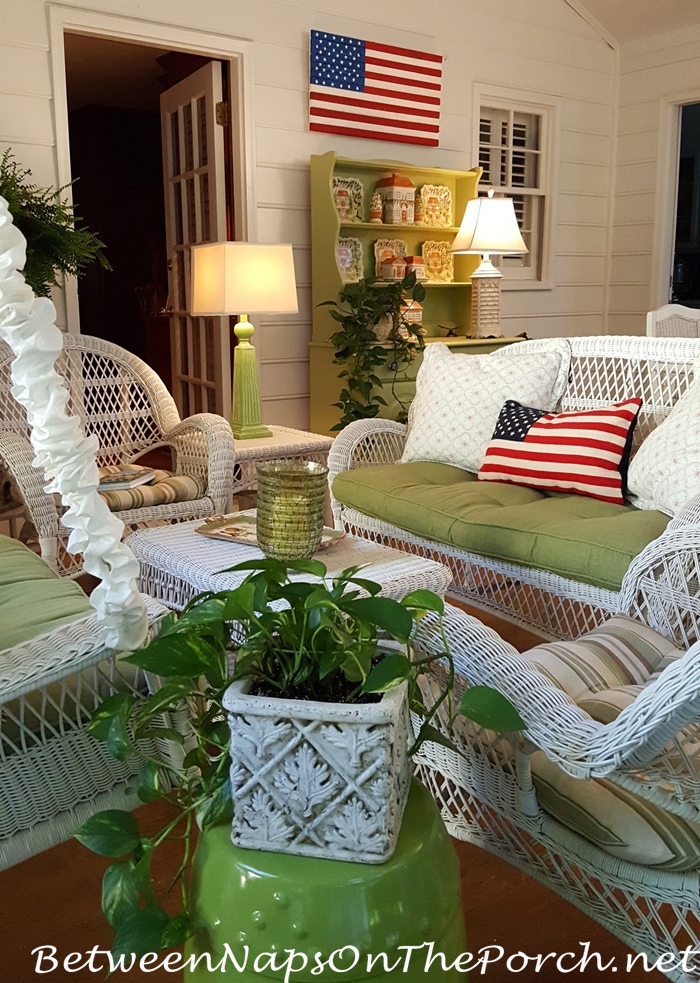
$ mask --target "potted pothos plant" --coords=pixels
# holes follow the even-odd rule
[[[341,419],[331,430],[340,430],[355,420],[375,417],[387,403],[381,392],[384,384],[376,371],[386,365],[392,373],[392,394],[400,408],[398,416],[399,422],[406,422],[409,408],[397,396],[396,382],[424,345],[423,337],[405,317],[405,295],[418,303],[425,298],[425,287],[417,281],[415,272],[411,272],[399,281],[382,281],[369,277],[344,285],[337,300],[326,301],[317,306],[331,306],[330,315],[340,326],[330,337],[335,350],[334,363],[345,366],[339,374],[343,386],[337,403],[333,404],[341,410]],[[387,332],[381,331],[382,343],[378,335],[378,327],[387,324]]]
[[[88,728],[119,760],[135,754],[143,759],[136,792],[144,803],[164,798],[177,807],[177,814],[160,832],[146,837],[133,813],[114,809],[95,814],[75,834],[87,848],[114,861],[106,869],[102,885],[102,910],[116,933],[112,953],[140,955],[181,943],[192,934],[186,877],[196,831],[230,819],[233,802],[233,839],[245,846],[379,863],[392,853],[408,791],[410,755],[426,740],[450,743],[433,722],[438,711],[449,721],[461,713],[493,729],[515,731],[525,725],[505,697],[487,687],[468,687],[459,706],[453,706],[454,669],[442,623],[444,601],[429,590],[416,590],[399,601],[379,596],[380,586],[362,577],[360,567],[348,568],[329,582],[325,565],[313,559],[286,563],[260,558],[231,568],[248,574],[236,590],[198,595],[179,616],[170,613],[163,621],[157,638],[124,660],[160,678],[160,687],[150,695],[117,694],[101,702]],[[167,839],[180,842],[183,858],[168,890],[180,890],[181,910],[169,917],[150,877],[152,856]],[[410,644],[420,620],[433,618],[444,650],[433,656],[422,655]],[[184,700],[190,706],[190,735],[163,727],[163,713],[180,711]],[[425,703],[420,680],[439,659],[444,681]],[[153,736],[172,743],[180,754],[166,759],[144,756]],[[409,711],[420,721],[416,734],[409,727]]]

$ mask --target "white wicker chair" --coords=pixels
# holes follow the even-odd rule
[[[599,922],[636,952],[646,953],[650,964],[664,953],[680,954],[688,947],[700,951],[700,870],[671,871],[618,859],[553,818],[539,806],[531,770],[532,754],[539,748],[573,778],[602,777],[693,823],[700,822],[700,534],[697,511],[689,510],[674,521],[670,549],[654,570],[640,561],[631,572],[620,600],[620,612],[640,619],[653,613],[654,626],[681,647],[689,647],[684,657],[669,666],[611,723],[603,725],[590,717],[494,631],[457,608],[447,608],[446,630],[460,679],[456,696],[465,683],[495,686],[515,703],[527,726],[526,735],[499,735],[463,721],[452,727],[442,725],[458,751],[432,743],[424,745],[417,763],[419,775],[435,796],[450,832],[498,855],[548,886]],[[419,631],[418,647],[436,654],[443,650],[441,637],[427,619]],[[679,983],[694,983],[700,972],[700,959],[695,958],[688,973],[678,965],[666,974]],[[676,574],[662,567],[669,557]],[[683,571],[677,567],[679,557],[686,557]],[[661,591],[655,576],[664,575]]]
[[[117,692],[148,692],[148,682],[143,672],[121,665],[116,652],[106,647],[102,638],[104,632],[95,615],[91,614],[13,648],[0,651],[0,871],[71,836],[82,822],[99,809],[135,807],[139,803],[132,789],[140,763],[134,760],[119,762],[108,753],[104,744],[91,738],[84,729],[98,703]],[[146,598],[149,618],[153,624],[167,612],[158,603]],[[152,740],[143,749],[156,756],[167,750],[167,741],[160,748]],[[176,722],[164,717],[163,724],[171,727]]]
[[[230,511],[234,464],[234,441],[228,421],[212,413],[200,413],[181,421],[173,400],[158,376],[141,360],[117,346],[93,337],[66,334],[57,366],[70,392],[69,412],[80,418],[87,434],[96,434],[99,444],[98,465],[128,463],[157,446],[170,445],[176,453],[175,473],[198,477],[206,482],[205,496],[192,501],[121,511],[118,516],[129,530],[155,520],[174,522]],[[34,454],[28,440],[28,426],[24,411],[12,395],[9,369],[13,356],[8,346],[0,342],[0,457],[15,479],[25,502],[27,517],[36,530],[42,555],[52,568],[72,576],[80,572],[80,563],[65,552],[66,538],[53,497],[44,492],[45,476],[32,465]]]
[[[540,570],[508,564],[413,535],[400,528],[347,507],[332,498],[335,527],[445,563],[454,575],[448,595],[552,638],[575,637],[594,627],[619,609],[622,597],[629,598],[641,578],[648,586],[642,617],[654,628],[671,616],[663,600],[678,576],[685,578],[698,560],[687,557],[687,540],[676,536],[675,522],[638,556],[622,584],[622,595]],[[637,395],[642,397],[643,405],[634,436],[634,450],[655,426],[661,422],[692,381],[694,360],[700,355],[700,339],[593,336],[569,339],[572,357],[570,378],[558,409],[565,411],[590,409]],[[406,436],[406,426],[391,421],[373,420],[353,423],[338,435],[329,454],[329,482],[342,471],[400,460]],[[695,518],[700,539],[700,503],[686,514]],[[508,358],[508,348],[487,357]],[[538,342],[524,342],[519,346],[535,346]]]
[[[646,320],[646,335],[657,337],[678,337],[695,338],[700,337],[700,309],[694,309],[675,304],[670,304],[653,311],[648,312]]]

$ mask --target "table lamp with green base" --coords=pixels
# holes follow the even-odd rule
[[[232,424],[234,439],[268,438],[272,436],[271,431],[263,425],[256,354],[250,339],[255,329],[248,319],[250,313],[296,313],[298,309],[292,247],[288,244],[265,244],[227,241],[192,246],[192,316],[222,316],[236,314],[238,319],[234,332],[238,340],[234,354]]]

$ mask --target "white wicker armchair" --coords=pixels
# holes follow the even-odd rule
[[[183,421],[162,381],[145,363],[119,347],[96,338],[66,334],[56,367],[70,392],[69,412],[80,418],[87,435],[94,434],[99,441],[98,465],[130,463],[150,449],[169,444],[175,452],[175,473],[196,477],[206,484],[205,494],[196,500],[121,511],[118,516],[129,530],[153,520],[175,522],[230,511],[234,464],[234,442],[230,426],[224,418],[210,413],[199,413]],[[62,529],[54,498],[44,491],[44,474],[33,465],[34,453],[29,442],[26,414],[11,393],[10,365],[14,356],[8,346],[0,342],[0,465],[4,463],[16,481],[25,504],[27,518],[35,528],[43,558],[57,571],[75,576],[81,566],[64,551],[68,533]]]
[[[394,525],[352,509],[332,498],[335,525],[349,532],[445,563],[454,575],[449,595],[552,638],[573,638],[601,623],[634,595],[641,580],[647,587],[641,617],[661,632],[666,619],[688,618],[687,612],[673,614],[665,599],[679,577],[697,576],[698,554],[686,555],[690,538],[695,544],[700,537],[700,503],[691,503],[673,523],[637,557],[623,582],[620,593],[565,578],[542,569],[525,567],[494,560],[445,544],[418,537]],[[665,417],[693,380],[693,364],[700,355],[700,339],[595,336],[569,339],[571,350],[571,375],[558,409],[564,411],[591,409],[637,395],[643,398],[643,406],[635,432],[633,453],[642,441]],[[405,425],[383,420],[353,422],[338,435],[329,454],[329,483],[342,471],[400,461],[407,433]],[[487,357],[508,358],[508,348]],[[685,530],[682,536],[677,535],[681,520]],[[537,343],[524,341],[518,348]]]
[[[424,745],[417,762],[419,775],[435,796],[451,834],[491,851],[547,885],[600,923],[636,951],[646,953],[650,963],[665,953],[676,953],[676,967],[665,966],[668,977],[681,983],[698,980],[700,957],[681,966],[681,954],[688,946],[700,953],[700,869],[670,870],[616,858],[541,808],[532,774],[533,755],[540,749],[567,774],[579,779],[602,777],[654,805],[697,825],[700,821],[700,595],[698,527],[686,524],[687,516],[674,524],[672,548],[655,569],[643,562],[635,564],[620,602],[620,612],[639,619],[652,613],[658,631],[688,652],[650,681],[616,719],[604,725],[591,718],[529,660],[480,621],[451,606],[446,613],[446,632],[459,676],[457,697],[465,683],[495,686],[512,700],[527,725],[526,735],[499,735],[462,720],[452,728],[441,722],[457,751],[432,743]],[[442,651],[442,638],[428,618],[418,631],[417,648],[434,653]],[[664,572],[662,590],[654,578]],[[669,556],[673,570],[663,567]],[[683,569],[674,566],[683,557]]]

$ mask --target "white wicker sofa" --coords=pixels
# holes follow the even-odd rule
[[[617,590],[553,573],[545,561],[530,565],[508,562],[416,535],[377,514],[369,515],[333,496],[334,479],[340,474],[360,468],[389,465],[400,460],[407,434],[405,425],[383,420],[354,422],[337,436],[328,458],[335,525],[354,534],[394,545],[413,553],[429,556],[448,565],[454,576],[450,595],[549,637],[572,638],[600,623],[623,604],[629,604],[633,588],[641,576],[656,584],[657,595],[662,596],[667,584],[691,574],[694,561],[688,556],[686,535],[700,530],[700,504],[690,503],[680,516],[656,536],[632,561]],[[592,409],[637,395],[644,402],[635,432],[633,451],[667,415],[693,379],[693,363],[700,354],[700,340],[597,336],[570,339],[571,363],[569,379],[557,409],[564,411]],[[539,342],[525,342],[487,357],[508,359],[516,349],[537,351]],[[650,592],[647,603],[654,607],[654,593]],[[649,623],[654,624],[653,612],[647,612]],[[688,534],[679,533],[688,526]]]

